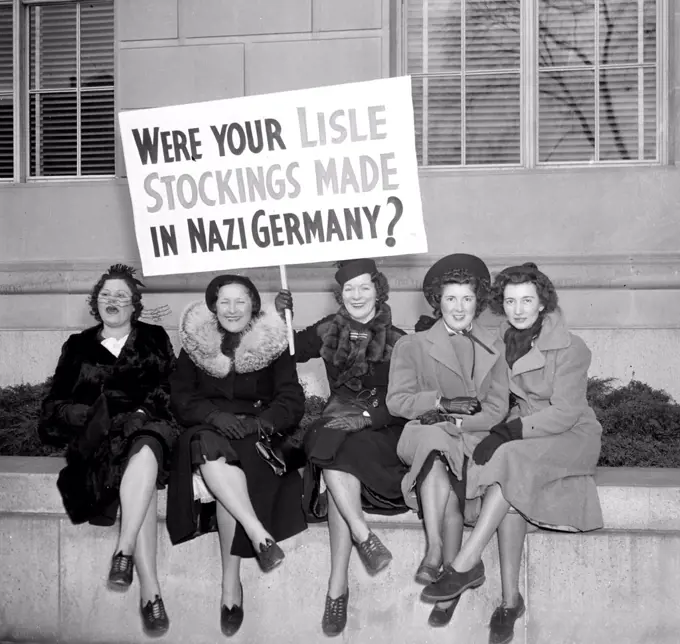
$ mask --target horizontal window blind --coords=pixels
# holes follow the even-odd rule
[[[14,103],[13,68],[14,64],[13,49],[13,14],[11,5],[0,5],[0,179],[12,179],[14,175]]]
[[[407,3],[407,68],[413,79],[413,92],[418,157],[422,165],[462,165],[517,164],[521,162],[520,144],[520,3],[501,0],[413,0]]]
[[[423,0],[405,0],[405,67],[412,80],[417,154],[421,166],[471,166],[552,163],[655,161],[659,159],[657,32],[658,0]],[[522,123],[535,124],[535,138],[521,128]],[[534,23],[535,33],[522,27]]]
[[[112,0],[91,0],[87,2],[31,6],[29,10],[29,83],[30,175],[36,177],[112,175],[115,171],[114,86],[114,13]]]

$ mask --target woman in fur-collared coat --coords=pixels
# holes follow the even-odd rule
[[[138,318],[142,311],[140,283],[134,276],[134,269],[124,265],[113,265],[98,281],[89,297],[90,310],[100,324],[68,338],[64,346],[47,396],[43,403],[38,432],[45,443],[67,445],[66,466],[61,472],[57,483],[67,512],[74,523],[88,522],[98,525],[113,525],[120,502],[121,512],[120,531],[108,578],[109,588],[125,591],[133,581],[133,568],[137,569],[141,587],[143,627],[148,633],[158,635],[168,630],[169,621],[162,601],[156,569],[157,489],[164,487],[167,480],[171,448],[178,432],[169,411],[169,377],[176,359],[169,338],[163,327],[142,323]]]
[[[168,496],[167,526],[173,544],[181,543],[216,528],[219,533],[223,568],[221,623],[223,633],[228,636],[237,632],[243,620],[243,593],[240,581],[240,562],[242,557],[256,557],[263,571],[271,570],[283,561],[284,553],[277,543],[307,529],[301,504],[302,482],[297,470],[278,477],[255,449],[259,433],[292,433],[304,415],[305,403],[303,390],[298,380],[295,361],[289,352],[285,323],[275,311],[261,311],[260,295],[250,279],[235,275],[223,275],[214,279],[206,289],[205,302],[192,303],[180,317],[181,352],[171,382],[172,410],[185,428],[175,449]]]

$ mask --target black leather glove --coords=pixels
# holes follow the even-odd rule
[[[210,413],[206,419],[206,422],[213,425],[231,439],[239,439],[245,437],[248,433],[240,420],[232,413],[220,411],[215,411]]]
[[[285,309],[289,309],[293,314],[293,298],[291,292],[288,290],[281,290],[276,296],[274,301],[276,310],[279,315],[283,318],[285,317]]]
[[[437,410],[433,409],[428,411],[421,415],[417,419],[421,424],[426,425],[432,425],[441,422],[445,422],[449,420],[447,415]]]
[[[239,418],[240,422],[244,429],[245,435],[249,435],[256,434],[260,431],[261,426],[260,422],[258,418],[253,416],[243,416]]]
[[[522,438],[522,423],[520,417],[508,422],[503,422],[491,428],[489,435],[478,444],[473,452],[472,459],[477,464],[484,465],[489,461],[497,449],[504,443]]]
[[[331,419],[325,423],[325,427],[331,429],[337,429],[349,432],[355,432],[371,426],[372,422],[370,416],[367,416],[356,414]]]
[[[74,427],[82,428],[87,424],[88,416],[90,409],[89,405],[79,404],[67,404],[62,407],[61,413],[66,423]]]
[[[481,402],[475,397],[457,397],[452,399],[448,398],[440,398],[440,405],[446,412],[456,414],[473,415],[481,410]]]
[[[268,436],[272,436],[276,431],[276,429],[273,422],[266,418],[259,417],[258,419],[260,427],[260,431],[264,434]]]

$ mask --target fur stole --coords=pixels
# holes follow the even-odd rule
[[[383,303],[373,319],[365,324],[353,320],[343,305],[325,330],[320,356],[328,363],[336,367],[340,372],[333,386],[345,385],[353,390],[358,391],[362,388],[361,378],[369,372],[371,363],[386,362],[390,360],[393,348],[400,335],[392,326],[391,308]],[[351,338],[353,331],[356,339]]]
[[[288,348],[287,328],[285,323],[275,310],[262,311],[259,316],[255,318],[241,335],[239,344],[234,348],[233,357],[226,355],[222,350],[224,336],[216,316],[207,307],[203,301],[196,301],[187,306],[180,317],[179,334],[182,347],[197,366],[210,375],[217,378],[226,377],[232,370],[238,373],[249,373],[258,371],[268,366]]]

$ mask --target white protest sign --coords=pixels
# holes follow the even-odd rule
[[[400,77],[366,82],[120,113],[119,119],[138,247],[145,276],[331,261],[427,252],[416,159],[410,77]]]

